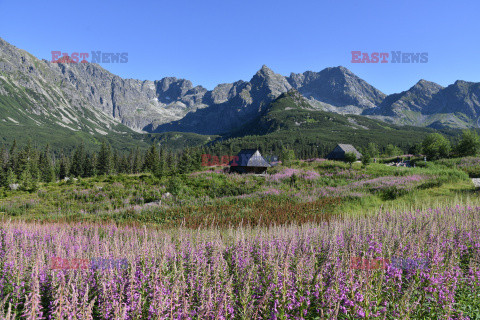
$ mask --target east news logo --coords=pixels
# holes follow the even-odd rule
[[[91,63],[128,63],[128,52],[118,53],[110,53],[98,51],[91,51]],[[86,63],[90,61],[85,60],[90,57],[90,54],[85,52],[81,53],[73,52],[70,57],[67,52],[55,51],[51,51],[52,57],[52,63]]]
[[[351,51],[352,57],[351,63],[415,63],[428,63],[428,52],[417,53],[413,53],[398,51],[391,51],[391,54],[387,52],[374,52],[370,54],[367,52],[355,51]]]

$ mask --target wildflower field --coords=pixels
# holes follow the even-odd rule
[[[0,314],[3,319],[273,319],[467,319],[477,319],[480,315],[480,207],[463,207],[457,206],[413,212],[379,212],[376,216],[286,227],[252,228],[247,227],[203,230],[179,229],[167,231],[133,227],[116,227],[111,225],[5,222],[0,230]],[[395,256],[401,258],[429,260],[428,267],[403,269],[399,265],[387,264],[385,268],[372,269],[352,268],[351,257],[390,259]],[[127,259],[127,268],[52,268],[53,257],[69,259]]]
[[[318,159],[314,161],[296,161],[290,166],[273,167],[267,176],[225,174],[220,168],[213,168],[187,175],[157,179],[150,175],[119,175],[57,182],[43,185],[35,192],[2,190],[0,200],[0,319],[480,319],[480,200],[467,172],[449,164],[439,163],[420,168],[400,168],[377,164],[363,167]]]

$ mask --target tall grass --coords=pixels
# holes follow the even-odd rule
[[[475,319],[480,313],[478,296],[480,289],[480,207],[449,206],[412,212],[380,211],[377,215],[288,226],[223,228],[158,230],[139,227],[118,227],[111,225],[30,223],[15,221],[3,221],[0,231],[0,318],[42,319],[198,319],[452,319]],[[74,259],[108,258],[128,260],[128,269],[116,268],[77,270],[52,270],[51,257]],[[391,259],[395,258],[425,259],[430,262],[426,269],[407,269],[388,263],[385,269],[364,270],[351,267],[351,257]]]

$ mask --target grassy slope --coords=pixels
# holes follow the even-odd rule
[[[123,125],[119,124],[107,135],[102,135],[98,133],[92,134],[86,129],[88,124],[89,127],[98,127],[92,123],[87,123],[88,119],[81,119],[85,129],[74,131],[59,125],[54,118],[48,117],[42,114],[37,114],[33,111],[31,99],[42,108],[46,105],[46,98],[26,88],[15,88],[8,82],[0,78],[0,86],[7,91],[7,95],[0,95],[0,144],[11,144],[15,138],[20,145],[30,140],[37,146],[42,146],[49,143],[54,150],[63,149],[70,149],[78,145],[83,141],[87,149],[97,149],[105,137],[116,149],[131,149],[138,146],[142,149],[148,148],[148,144],[144,140],[143,136],[137,134]],[[61,118],[61,109],[50,111],[56,116]],[[16,122],[9,119],[14,119]]]
[[[151,133],[142,135],[142,137],[146,142],[151,143],[157,143],[169,149],[174,150],[179,150],[183,149],[187,147],[199,146],[204,145],[220,137],[218,136],[202,135],[200,134],[184,132],[167,132],[165,133]]]

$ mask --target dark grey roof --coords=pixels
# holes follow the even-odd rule
[[[358,157],[356,158],[361,158],[362,154],[355,149],[352,145],[348,144],[338,144],[333,150],[330,154],[326,155],[328,159],[343,159],[346,153],[352,152],[353,153]]]
[[[232,166],[233,162],[236,162],[237,166],[248,167],[271,167],[271,165],[263,158],[258,150],[254,149],[242,149],[238,154],[238,160],[234,160],[228,164]]]
[[[356,154],[361,156],[360,152],[357,151],[352,145],[348,144],[338,144],[338,145],[345,153],[352,152]]]

